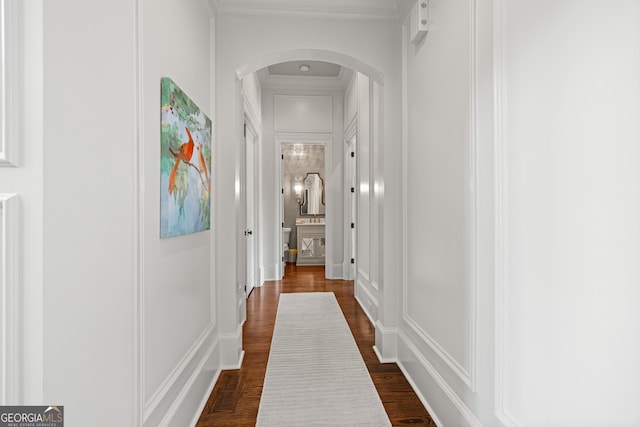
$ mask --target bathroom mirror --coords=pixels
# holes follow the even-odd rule
[[[311,173],[307,173],[303,181],[303,187],[302,202],[300,205],[300,215],[321,215],[325,214],[324,193],[324,181],[320,174],[316,172]]]

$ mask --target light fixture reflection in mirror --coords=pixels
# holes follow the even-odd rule
[[[295,195],[296,201],[300,204],[302,200],[302,189],[303,187],[302,182],[302,178],[300,177],[295,177],[294,180],[294,186],[293,184]]]

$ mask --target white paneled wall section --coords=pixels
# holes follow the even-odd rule
[[[18,183],[17,179],[21,171],[10,169],[0,170],[0,228],[0,375],[2,379],[0,383],[0,406],[21,403],[22,362],[24,355],[22,343],[23,328],[22,291],[20,272],[20,248],[19,244],[21,239],[18,205],[18,195],[11,192],[19,190],[13,185]],[[0,167],[11,167],[18,166],[18,156],[21,140],[20,117],[23,113],[23,84],[22,70],[24,58],[22,54],[23,35],[21,30],[24,25],[23,6],[20,2],[3,0],[0,3],[0,98]]]
[[[373,271],[380,263],[378,258],[382,252],[382,247],[372,245],[373,241],[378,241],[377,235],[380,229],[379,217],[374,216],[376,196],[374,182],[381,172],[374,164],[374,156],[380,154],[374,152],[373,136],[375,127],[379,125],[380,117],[373,117],[373,88],[377,83],[360,73],[355,73],[347,89],[345,99],[345,132],[355,126],[356,142],[355,146],[356,168],[356,180],[354,190],[356,194],[356,215],[355,228],[356,232],[355,287],[355,296],[374,326],[378,320],[380,291],[379,284]],[[350,224],[346,224],[345,231],[348,237]],[[344,144],[343,151],[348,150],[348,145]],[[351,153],[346,153],[342,158],[346,158]],[[345,188],[345,192],[349,192],[350,188]],[[350,259],[345,259],[345,263],[349,263]]]
[[[17,404],[20,400],[20,385],[23,355],[22,354],[21,337],[23,333],[20,308],[22,304],[21,293],[19,285],[19,258],[18,236],[19,225],[18,198],[16,194],[0,193],[0,371],[3,380],[0,385],[0,404],[5,405]]]
[[[640,5],[634,1],[621,1],[603,11],[596,2],[556,2],[542,7],[536,1],[469,0],[452,2],[429,1],[430,30],[425,39],[415,44],[403,33],[404,278],[398,352],[399,364],[440,426],[525,426],[640,425],[640,410],[632,402],[640,397],[638,325],[640,321],[640,270],[636,261],[640,256],[640,155],[639,150],[640,74]]]
[[[401,363],[409,376],[432,402],[440,399],[447,404],[432,407],[443,425],[481,425],[460,396],[476,391],[477,278],[475,265],[476,233],[475,189],[477,185],[475,174],[476,112],[475,78],[476,30],[475,0],[455,2],[431,4],[430,16],[439,26],[417,45],[410,43],[407,24],[404,30],[405,107],[404,180],[404,282],[402,292],[402,318],[399,349]]]
[[[0,32],[0,50],[2,54],[0,60],[0,166],[16,166],[18,162],[18,142],[20,135],[20,116],[21,108],[19,104],[23,99],[22,95],[23,43],[24,35],[22,31],[24,24],[24,14],[25,6],[16,0],[1,0],[0,5]]]
[[[212,117],[212,48],[213,16],[206,3],[199,0],[191,0],[184,2],[165,2],[143,1],[141,9],[141,44],[139,48],[142,60],[141,97],[141,190],[142,203],[141,221],[142,341],[142,388],[144,399],[144,426],[152,426],[165,424],[188,425],[202,406],[211,387],[219,366],[219,339],[215,306],[216,296],[211,281],[212,242],[213,232],[207,231],[166,239],[159,239],[160,216],[158,210],[160,171],[158,164],[160,157],[160,119],[158,103],[161,77],[170,77],[199,107],[207,116]],[[167,21],[189,30],[176,32],[166,39]],[[212,171],[218,162],[215,137],[212,141]],[[173,52],[169,56],[162,52]]]
[[[540,9],[538,1],[500,1],[495,1],[497,116],[496,163],[497,168],[496,359],[496,404],[501,420],[507,425],[530,426],[539,425],[570,426],[593,425],[621,426],[640,425],[640,371],[637,364],[640,359],[640,264],[640,127],[637,119],[640,115],[640,3],[631,0],[615,2],[603,10],[597,1],[551,3]]]

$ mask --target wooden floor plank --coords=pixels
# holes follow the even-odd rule
[[[243,346],[245,353],[242,368],[238,370],[223,371],[220,376],[197,423],[197,427],[230,426],[255,426],[276,315],[279,293],[302,292],[334,292],[390,419],[394,426],[436,426],[396,364],[381,364],[374,352],[375,330],[354,297],[353,281],[331,280],[324,279],[324,266],[297,266],[288,264],[284,280],[267,282],[262,286],[253,290],[247,302],[247,320],[243,328]]]

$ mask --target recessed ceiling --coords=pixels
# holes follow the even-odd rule
[[[336,64],[318,61],[292,61],[272,65],[268,67],[268,71],[271,76],[293,76],[316,77],[339,77],[341,68],[342,67]],[[309,71],[302,71],[306,69]]]
[[[292,0],[208,0],[220,11],[230,13],[293,15],[306,15],[363,18],[382,19],[396,19],[402,16],[413,0]]]

